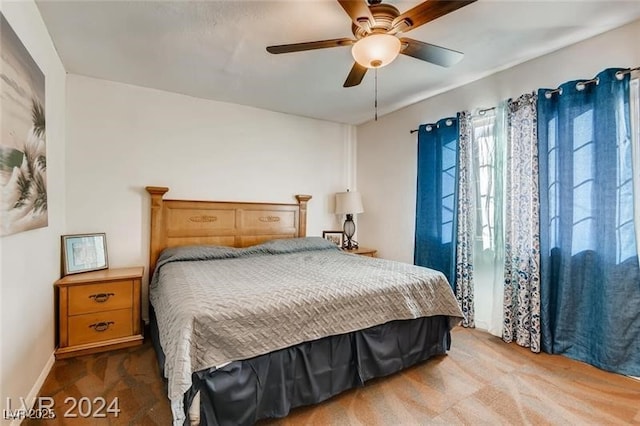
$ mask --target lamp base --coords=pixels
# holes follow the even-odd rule
[[[358,243],[352,239],[355,233],[355,224],[353,220],[353,214],[346,214],[346,219],[343,226],[343,230],[346,240],[343,245],[343,249],[354,249],[358,248]]]
[[[343,249],[348,250],[358,249],[359,247],[357,241],[349,239],[343,244]]]

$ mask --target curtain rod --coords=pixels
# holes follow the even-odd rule
[[[620,79],[626,74],[629,74],[635,71],[640,71],[640,65],[639,67],[631,68],[629,69],[616,72],[616,77]]]
[[[624,75],[632,73],[636,71],[640,71],[640,66],[638,67],[630,68],[625,70],[617,71],[615,75],[617,79],[622,79]],[[599,80],[596,76],[596,78],[589,80],[582,81],[576,84],[576,89],[580,91],[584,89],[587,84],[595,83],[598,84]],[[549,99],[553,94],[557,93],[562,94],[562,89],[560,86],[559,88],[545,92],[545,97]],[[487,112],[495,109],[495,107],[490,107],[492,108],[480,109],[478,112],[479,115],[483,115]],[[419,129],[413,129],[409,131],[411,135],[412,134],[419,131]]]
[[[484,115],[485,113],[496,109],[496,107],[488,107],[490,108],[486,108],[478,110],[478,114],[480,115]],[[419,129],[412,129],[411,131],[410,129],[410,134],[412,134],[419,131]]]
[[[496,107],[488,107],[490,108],[486,108],[478,110],[478,114],[480,115],[484,115],[485,113],[496,109]],[[412,129],[411,131],[410,129],[410,134],[412,134],[419,131],[419,129]]]
[[[581,91],[585,89],[588,84],[599,84],[599,78],[598,77],[588,80],[579,81],[575,86],[576,90]],[[558,88],[553,90],[549,90],[545,92],[545,98],[550,99],[553,94],[557,93],[562,96],[563,91],[562,86]],[[616,74],[616,78],[621,79],[624,74],[619,70]],[[632,71],[627,71],[630,72]]]
[[[599,84],[599,78],[598,77],[588,80],[579,81],[576,85],[576,90],[581,91],[585,89],[586,85],[596,83],[594,84]],[[630,74],[633,72],[640,70],[640,67],[634,67],[636,68],[631,68],[624,70],[616,71],[615,75],[618,80],[622,80],[626,74]],[[550,99],[553,94],[557,93],[562,96],[562,88],[560,87],[553,90],[549,90],[545,92],[545,98]]]
[[[446,126],[451,126],[457,118],[458,117],[450,117],[448,118],[444,118],[438,121],[438,123],[429,123],[425,124],[426,128],[427,131],[431,131],[433,127],[439,127],[439,122],[443,120],[447,120],[445,122]],[[412,129],[414,130],[410,130],[410,134],[412,134],[419,131],[419,129]]]
[[[488,112],[496,109],[496,107],[489,107],[491,108],[486,108],[478,110],[478,114],[480,115],[484,115]]]

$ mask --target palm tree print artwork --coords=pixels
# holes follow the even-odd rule
[[[1,80],[0,91],[0,125],[0,236],[48,226],[46,169],[47,165],[46,157],[45,94],[45,79],[43,74],[2,14],[0,12],[0,43],[1,61],[0,76]]]

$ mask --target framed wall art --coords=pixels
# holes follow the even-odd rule
[[[338,246],[338,247],[342,247],[344,242],[344,232],[342,231],[323,231],[323,238],[324,238],[332,242]]]
[[[0,135],[0,236],[8,235],[48,226],[48,213],[46,172],[47,166],[45,136],[45,76],[11,27],[2,13],[0,13],[0,51],[2,51],[0,69],[0,96],[2,100]]]
[[[86,234],[64,235],[60,238],[62,239],[63,275],[99,270],[108,268],[108,262],[106,238],[106,233],[97,233],[95,234]]]

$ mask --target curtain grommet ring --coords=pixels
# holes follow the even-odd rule
[[[599,77],[596,77],[595,79],[578,82],[575,87],[577,91],[582,91],[586,89],[587,84],[596,83],[594,84],[599,85]]]
[[[553,90],[546,91],[544,96],[545,96],[546,99],[551,99],[551,98],[554,93],[558,93],[558,95],[562,95],[563,93],[563,89],[561,86],[560,88]]]
[[[448,118],[445,122],[445,123],[447,126],[451,126],[453,124],[453,120],[449,119]]]

